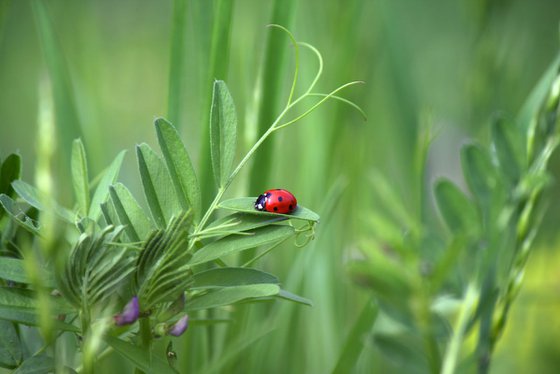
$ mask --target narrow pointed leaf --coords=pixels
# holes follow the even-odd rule
[[[74,223],[74,214],[67,209],[59,205],[50,197],[41,195],[41,193],[33,186],[21,180],[17,180],[12,183],[12,185],[17,194],[30,205],[43,212],[46,208],[46,204],[50,205],[49,208],[52,208],[59,218],[71,223]]]
[[[189,265],[195,265],[215,260],[224,256],[230,255],[248,249],[284,240],[295,234],[295,229],[290,226],[270,226],[249,231],[253,235],[245,236],[228,236],[207,245],[194,254]]]
[[[378,306],[371,301],[367,301],[365,305],[347,337],[332,374],[340,374],[351,373],[366,343],[367,338],[370,336],[369,334],[378,315]]]
[[[126,151],[121,151],[116,157],[109,167],[106,171],[96,189],[91,201],[91,206],[89,210],[89,217],[94,220],[98,219],[101,212],[101,204],[107,200],[109,193],[109,187],[116,182],[119,173]]]
[[[105,340],[109,346],[110,346],[117,352],[127,359],[137,367],[146,373],[176,374],[176,371],[171,368],[166,362],[154,354],[153,355],[147,354],[145,350],[137,346],[117,338],[106,335]]]
[[[461,158],[464,175],[470,190],[475,197],[486,204],[490,201],[492,194],[497,185],[496,172],[494,167],[491,162],[489,154],[479,146],[472,144],[465,146],[462,150]]]
[[[137,152],[138,164],[144,192],[152,216],[158,227],[162,229],[166,227],[172,216],[176,215],[181,209],[170,175],[165,165],[159,156],[146,144],[142,144],[136,147]]]
[[[499,119],[492,125],[492,135],[493,143],[500,166],[500,170],[509,180],[512,184],[516,184],[520,179],[522,168],[521,162],[524,157],[518,157],[518,155],[523,153],[523,147],[518,147],[514,140],[513,126],[507,127],[508,123],[503,120]]]
[[[210,134],[211,154],[212,164],[215,180],[218,187],[224,186],[230,175],[231,168],[235,154],[236,148],[237,118],[234,104],[225,82],[221,81],[215,81],[212,102],[210,125]]]
[[[186,211],[189,207],[193,210],[195,222],[199,219],[201,214],[201,195],[199,186],[195,172],[190,158],[184,144],[181,140],[178,131],[168,122],[162,118],[158,118],[155,123],[156,130],[160,147],[162,152],[177,195],[182,208]]]
[[[309,306],[313,306],[313,305],[312,301],[308,299],[285,290],[281,289],[277,296],[279,298],[291,301],[297,303]]]
[[[269,283],[267,284],[279,284],[278,278],[273,275],[256,269],[236,267],[231,267],[227,268],[217,268],[204,271],[194,275],[194,283],[192,288],[215,288],[239,286],[244,285]]]
[[[35,310],[27,310],[18,308],[10,309],[0,308],[0,320],[10,321],[28,326],[39,326],[39,317],[36,315]],[[54,318],[51,322],[54,328],[58,330],[75,332],[79,332],[81,330],[75,326],[68,323],[62,322]]]
[[[127,188],[122,183],[118,183],[110,187],[110,195],[118,217],[121,224],[125,226],[125,231],[130,239],[131,240],[137,242],[145,239],[154,228],[154,227],[143,210]]]
[[[220,208],[232,210],[256,215],[272,217],[279,217],[279,216],[288,218],[305,220],[309,221],[318,222],[320,218],[318,214],[298,204],[298,206],[294,212],[290,214],[281,214],[255,210],[254,203],[257,197],[243,197],[241,198],[237,198],[224,201],[219,204]]]
[[[76,198],[79,210],[84,216],[88,213],[90,197],[89,194],[89,181],[87,164],[86,153],[82,141],[79,139],[75,139],[72,146],[71,168],[73,185]]]
[[[247,285],[223,288],[219,290],[201,296],[192,300],[187,303],[187,310],[190,311],[206,309],[229,305],[242,301],[250,299],[268,297],[278,295],[280,291],[280,287],[275,284],[258,284],[254,285]]]
[[[436,184],[435,191],[436,200],[441,214],[450,230],[454,232],[461,231],[466,232],[471,231],[478,227],[479,223],[478,215],[474,205],[455,184],[447,180],[441,180]]]

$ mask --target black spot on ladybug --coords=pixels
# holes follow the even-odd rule
[[[278,198],[279,203],[280,202],[284,201],[283,200],[283,199],[280,195]]]
[[[290,203],[289,208],[290,211],[291,209],[292,211],[293,207]]]
[[[278,207],[275,207],[273,208],[275,212],[276,211],[278,210]]]

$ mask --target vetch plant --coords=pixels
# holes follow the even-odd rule
[[[366,218],[375,235],[363,239],[361,248],[365,258],[350,263],[350,271],[355,281],[373,292],[378,308],[368,303],[355,324],[363,329],[373,329],[372,340],[387,368],[410,372],[452,373],[464,370],[485,373],[489,371],[492,355],[503,331],[512,305],[523,283],[523,275],[546,205],[546,188],[550,182],[546,164],[559,143],[560,83],[560,67],[558,57],[529,98],[515,121],[508,121],[501,117],[494,118],[491,129],[491,142],[489,146],[472,143],[464,146],[461,153],[462,170],[469,193],[464,192],[453,182],[443,178],[435,183],[434,194],[440,216],[448,229],[444,231],[428,220],[426,196],[416,194],[411,208],[404,205],[403,200],[382,176],[374,175],[372,185],[387,214],[369,213]],[[415,159],[417,186],[423,186],[425,175],[425,160],[431,139],[427,131],[419,140]],[[345,349],[336,370],[354,366],[358,356]],[[379,310],[389,322],[378,328],[374,324]],[[349,341],[348,345],[360,350],[364,348],[362,344]]]
[[[113,350],[119,353],[140,371],[161,373],[176,372],[170,344],[166,353],[157,351],[157,338],[183,336],[189,325],[197,325],[199,312],[236,304],[278,299],[309,305],[311,301],[283,289],[277,276],[251,267],[263,256],[291,238],[297,246],[312,240],[314,227],[320,216],[300,204],[291,214],[279,214],[254,210],[255,196],[223,200],[223,196],[260,145],[272,134],[301,120],[332,97],[359,109],[356,105],[336,95],[340,90],[360,82],[347,83],[326,94],[313,92],[323,70],[322,56],[312,45],[298,42],[284,27],[272,25],[286,32],[293,44],[295,55],[295,73],[285,108],[235,167],[237,126],[235,105],[225,83],[214,81],[210,121],[210,147],[213,173],[217,192],[209,206],[205,210],[201,201],[201,187],[186,148],[174,126],[162,117],[155,120],[155,128],[161,155],[145,143],[136,146],[136,156],[147,212],[126,186],[116,181],[125,155],[122,151],[103,173],[92,180],[88,171],[87,155],[81,140],[75,140],[72,146],[71,166],[75,205],[70,209],[63,207],[31,185],[20,179],[20,157],[12,154],[2,164],[0,184],[0,227],[2,231],[2,256],[0,260],[0,328],[10,345],[0,345],[0,367],[57,371],[66,366],[82,372],[92,372],[97,359]],[[302,95],[296,95],[299,67],[299,51],[302,47],[311,50],[318,60],[317,74]],[[39,251],[43,234],[42,217],[56,217],[60,235],[49,239],[58,251]],[[43,331],[55,332],[52,336],[44,334],[43,348],[29,354],[30,339],[18,332],[20,325],[37,326]],[[250,249],[261,249],[245,263],[238,264],[237,255]],[[61,357],[56,346],[61,344],[81,359]],[[300,112],[296,112],[306,99],[319,99]],[[224,321],[210,318],[200,322],[211,323]],[[38,261],[46,264],[37,269]]]

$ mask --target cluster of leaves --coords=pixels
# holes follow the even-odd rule
[[[234,304],[279,299],[310,305],[311,301],[282,289],[278,277],[249,266],[285,241],[304,237],[304,244],[313,237],[313,229],[320,216],[300,204],[290,216],[257,211],[253,208],[254,196],[225,200],[221,199],[240,170],[269,135],[298,121],[332,97],[357,106],[333,94],[357,81],[344,85],[329,94],[318,94],[311,91],[322,73],[322,59],[316,49],[304,43],[297,43],[290,33],[278,26],[289,34],[296,50],[296,72],[286,108],[235,168],[237,121],[234,103],[224,81],[214,82],[210,122],[210,151],[217,194],[208,208],[203,206],[200,186],[188,152],[177,130],[163,118],[156,119],[155,126],[161,155],[146,144],[136,146],[137,163],[147,208],[146,211],[125,185],[116,181],[126,152],[121,152],[102,174],[92,180],[89,175],[86,151],[81,139],[73,141],[71,162],[72,180],[76,204],[72,209],[63,207],[31,185],[20,180],[20,158],[13,154],[3,162],[0,189],[0,228],[2,232],[2,256],[0,260],[0,328],[6,339],[0,341],[0,366],[10,368],[43,365],[55,365],[45,352],[56,335],[68,332],[76,335],[84,371],[90,372],[99,350],[108,347],[120,353],[140,369],[149,372],[173,372],[172,364],[151,353],[152,340],[166,334],[177,335],[172,325],[180,319],[186,329],[187,314]],[[319,59],[319,69],[314,81],[303,95],[294,100],[298,69],[297,49],[301,45],[311,49]],[[25,342],[17,331],[19,324],[39,327],[45,339],[45,346],[30,356],[21,354]],[[61,228],[56,239],[56,254],[40,250],[45,233],[40,221],[47,215],[53,216]],[[319,101],[293,119],[280,122],[301,100],[312,96],[320,97]],[[238,266],[238,255],[244,251],[261,248],[249,260]],[[124,311],[113,318],[127,304]]]
[[[392,323],[376,326],[373,335],[374,345],[389,358],[388,364],[407,372],[435,372],[452,373],[458,368],[477,368],[482,374],[488,371],[493,350],[504,328],[510,308],[520,288],[526,263],[543,214],[546,200],[543,193],[550,180],[546,165],[559,140],[560,82],[559,63],[557,59],[531,95],[515,121],[510,122],[496,117],[491,126],[491,144],[487,147],[475,143],[464,145],[461,154],[462,170],[470,195],[446,178],[436,181],[434,195],[440,215],[448,229],[443,231],[427,219],[430,215],[420,209],[411,209],[404,206],[400,197],[383,177],[376,176],[373,184],[389,214],[376,213],[367,217],[376,235],[366,239],[362,246],[366,258],[350,264],[350,271],[356,281],[374,292],[380,309]],[[420,140],[417,154],[423,165],[430,143],[429,135]],[[374,322],[377,309],[367,305],[358,323]],[[462,342],[472,336],[477,342],[475,350],[467,352],[461,349]],[[417,170],[419,185],[424,182],[425,172],[422,164]],[[416,200],[417,206],[424,207],[429,204]]]

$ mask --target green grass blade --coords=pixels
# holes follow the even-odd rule
[[[126,151],[121,151],[116,157],[107,170],[104,174],[97,187],[91,201],[91,206],[89,210],[89,217],[93,220],[97,220],[101,212],[101,203],[106,202],[109,192],[109,187],[116,182]]]
[[[134,242],[138,242],[146,238],[154,228],[144,211],[130,192],[123,184],[117,183],[109,188],[111,199],[118,217],[121,224],[125,226],[125,231],[130,240]]]
[[[234,102],[224,81],[215,81],[211,112],[210,127],[210,142],[212,166],[217,187],[222,187],[227,183],[231,170],[236,149],[237,123],[237,119]]]
[[[146,144],[142,144],[136,147],[138,164],[144,192],[152,216],[158,228],[164,229],[172,217],[180,211],[180,204],[174,189],[171,177],[162,159]]]
[[[47,10],[47,2],[41,1],[32,1],[31,4],[35,19],[39,36],[39,40],[43,51],[49,74],[51,79],[56,117],[56,123],[61,146],[59,149],[65,152],[74,139],[81,137],[82,133],[80,126],[80,120],[75,102],[71,79],[69,73],[70,70],[66,63],[62,49],[56,36],[52,21]],[[69,154],[63,154],[64,160],[69,159]]]
[[[81,140],[82,139],[75,139],[72,146],[71,169],[73,185],[79,211],[82,215],[87,216],[89,207],[90,196],[89,195],[89,181],[87,163],[85,149]]]
[[[298,206],[294,212],[290,214],[273,213],[264,211],[257,211],[254,207],[254,203],[257,197],[241,197],[243,198],[238,198],[226,200],[220,203],[218,207],[225,209],[266,217],[279,217],[279,216],[288,218],[305,220],[315,222],[319,222],[320,216],[316,213],[298,204]]]
[[[341,354],[332,373],[335,374],[340,374],[351,373],[364,347],[366,338],[367,338],[371,329],[377,318],[379,309],[378,306],[371,301],[368,301],[357,319],[351,329],[342,348]]]
[[[190,206],[193,212],[195,221],[199,221],[201,214],[201,194],[198,182],[191,160],[183,142],[181,140],[178,132],[171,124],[162,118],[156,119],[155,124],[158,141],[182,208],[186,211]]]
[[[202,190],[202,206],[207,207],[213,198],[215,190],[213,181],[212,162],[210,147],[210,133],[209,129],[210,119],[210,109],[212,104],[213,90],[213,83],[215,79],[227,80],[228,65],[229,61],[230,37],[230,28],[232,17],[232,11],[234,2],[230,0],[217,0],[214,4],[214,11],[212,23],[212,34],[210,50],[210,55],[208,64],[207,79],[205,86],[208,90],[206,94],[203,109],[202,127],[200,155],[200,183]]]
[[[266,49],[263,60],[262,77],[259,81],[260,87],[256,87],[256,91],[261,92],[262,97],[258,105],[256,137],[261,136],[275,120],[288,98],[284,96],[284,84],[288,61],[286,57],[289,45],[289,40],[284,32],[277,30],[271,29],[267,31]],[[265,145],[256,151],[250,171],[249,182],[249,190],[253,193],[259,193],[267,189],[270,176],[270,167],[272,162],[274,146],[276,139],[272,138],[267,141]],[[295,4],[295,0],[275,0],[273,7],[270,23],[280,25],[289,29],[293,23]]]
[[[185,55],[186,45],[185,41],[187,28],[187,0],[173,0],[172,24],[171,37],[170,60],[168,87],[168,106],[167,115],[171,122],[180,128],[182,123],[180,119],[181,111],[181,107],[184,105],[183,100],[184,97],[182,88],[183,86],[183,71],[185,63]]]
[[[194,254],[190,262],[191,266],[215,260],[228,255],[252,248],[284,240],[295,234],[294,228],[290,226],[283,226],[270,226],[250,231],[253,235],[247,236],[229,236],[209,244],[204,247]]]

